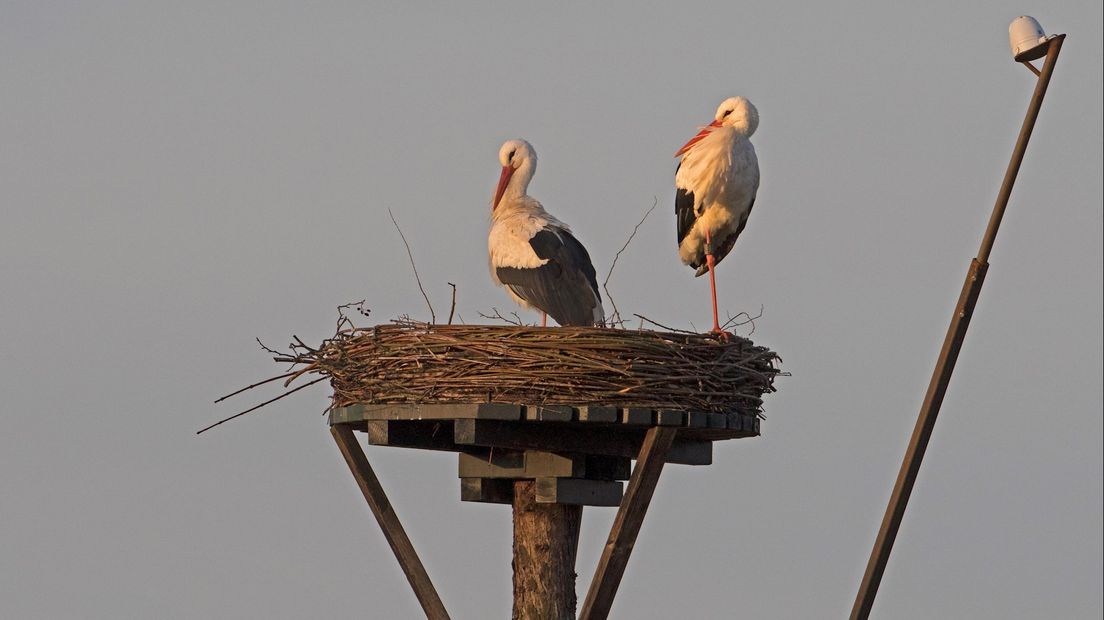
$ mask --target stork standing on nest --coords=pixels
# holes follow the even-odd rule
[[[749,139],[759,126],[759,116],[755,107],[744,97],[732,97],[724,101],[717,110],[714,120],[676,152],[675,157],[682,157],[675,175],[676,193],[675,207],[680,260],[696,270],[695,277],[709,273],[714,324],[713,332],[722,333],[718,318],[714,270],[716,265],[727,256],[745,226],[755,200],[760,178],[757,156]]]
[[[568,226],[548,213],[539,202],[527,194],[528,186],[535,172],[537,161],[536,153],[528,142],[518,139],[505,142],[498,153],[502,169],[492,205],[492,220],[488,243],[492,279],[507,290],[513,299],[523,307],[542,311],[542,326],[546,326],[548,314],[562,326],[586,326],[604,323],[604,315],[594,267],[585,248],[572,234]]]

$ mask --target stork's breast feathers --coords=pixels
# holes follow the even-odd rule
[[[740,197],[750,200],[754,198],[759,182],[759,170],[756,153],[751,143],[744,139],[719,138],[704,141],[688,153],[681,161],[675,177],[676,187],[694,194],[697,201],[695,209],[698,214],[711,203],[718,200],[740,202]]]
[[[511,218],[511,219],[495,223],[492,227],[488,239],[488,247],[492,268],[504,267],[515,268],[535,268],[546,264],[547,260],[538,256],[530,242],[541,229],[528,218]]]

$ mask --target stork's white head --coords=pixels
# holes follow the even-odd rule
[[[721,127],[733,128],[742,138],[749,138],[757,129],[759,122],[758,111],[750,101],[741,96],[735,96],[727,99],[721,103],[717,110],[714,121],[701,129],[701,131],[676,152],[676,157],[683,155],[715,129]]]
[[[757,129],[759,122],[759,116],[756,107],[748,100],[741,96],[735,96],[727,99],[721,103],[717,110],[714,122],[721,126],[734,128],[745,137],[750,137]]]
[[[520,196],[525,194],[536,168],[537,158],[535,151],[529,143],[522,139],[512,139],[505,142],[499,150],[499,159],[502,169],[492,206],[492,211],[497,207],[505,195]]]

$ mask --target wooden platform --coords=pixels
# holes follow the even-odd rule
[[[514,480],[537,480],[537,502],[618,507],[623,495],[623,483],[631,474],[631,460],[638,458],[648,430],[657,426],[675,429],[674,440],[663,460],[668,463],[691,465],[711,465],[713,441],[759,436],[761,422],[756,416],[691,411],[583,406],[532,406],[482,403],[478,404],[381,405],[355,405],[332,410],[328,423],[367,433],[370,445],[439,450],[457,452],[461,500],[511,504]]]

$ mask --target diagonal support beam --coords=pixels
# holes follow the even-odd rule
[[[336,424],[331,427],[331,432],[357,483],[369,505],[426,615],[429,620],[450,620],[442,602],[380,484],[351,428],[345,424]]]
[[[652,427],[646,434],[624,498],[621,503],[597,567],[580,615],[580,620],[603,620],[607,618],[648,507],[676,433],[676,429],[672,427]]]

